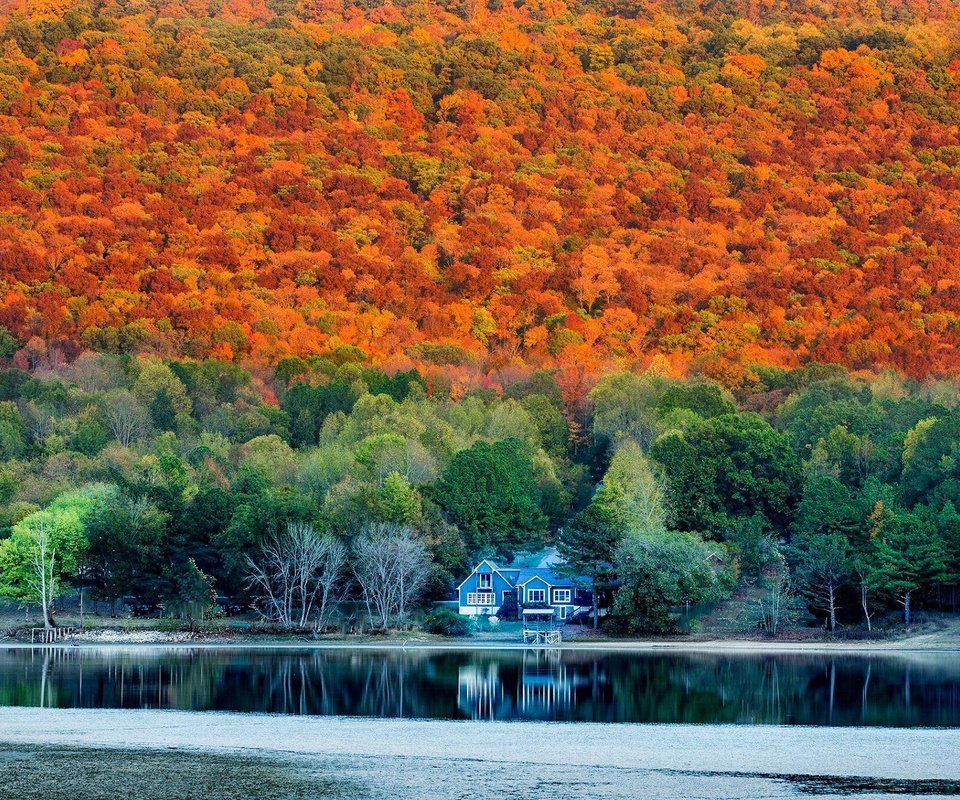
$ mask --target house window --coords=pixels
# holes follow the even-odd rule
[[[553,600],[554,604],[568,604],[571,600],[571,589],[555,589],[553,593]]]
[[[467,594],[467,605],[482,605],[491,606],[495,604],[495,595],[491,592],[475,592]]]
[[[546,599],[546,591],[543,589],[526,589],[526,599],[527,603],[545,603]]]
[[[478,588],[481,590],[488,589],[492,589],[492,573],[478,573]]]

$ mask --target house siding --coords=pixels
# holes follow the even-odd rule
[[[523,586],[523,591],[522,596],[524,604],[539,603],[543,605],[549,605],[550,599],[550,585],[544,578],[535,577],[526,582]],[[533,598],[530,593],[536,593],[537,597],[542,593],[542,600]]]
[[[530,571],[513,568],[500,569],[490,562],[484,561],[476,567],[458,588],[458,609],[460,614],[472,616],[496,614],[503,603],[506,592],[516,589],[518,602],[522,606],[530,607],[535,606],[552,608],[556,617],[566,619],[582,611],[588,610],[593,600],[589,592],[577,587],[569,578],[548,571],[546,578],[543,574],[529,575]],[[489,576],[490,588],[480,588],[481,576]],[[493,598],[484,597],[492,591]],[[480,602],[482,596],[485,602]]]
[[[459,613],[466,615],[485,615],[495,614],[503,602],[504,592],[513,589],[512,585],[504,579],[502,575],[484,562],[466,579],[459,589]],[[476,595],[492,593],[492,602],[486,603],[478,603]],[[480,587],[481,575],[491,575],[490,589]]]

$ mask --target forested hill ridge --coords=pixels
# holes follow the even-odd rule
[[[598,2],[467,0],[442,3],[267,0],[7,0],[0,8],[0,316],[3,350],[25,368],[55,366],[84,350],[226,360],[272,367],[285,356],[312,356],[355,346],[386,370],[440,371],[469,387],[510,371],[555,367],[592,376],[657,363],[674,375],[701,374],[734,389],[761,386],[757,363],[794,367],[813,361],[927,377],[960,368],[960,132],[960,10],[953,0]]]

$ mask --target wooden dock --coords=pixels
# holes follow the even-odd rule
[[[31,644],[48,644],[55,643],[75,634],[79,633],[79,628],[73,627],[56,627],[54,628],[31,628]]]
[[[540,646],[559,646],[562,642],[562,633],[558,630],[545,630],[533,628],[529,629],[525,628],[523,631],[523,638],[524,644],[530,645],[535,647]]]

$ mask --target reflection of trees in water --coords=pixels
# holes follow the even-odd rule
[[[612,680],[613,714],[607,718],[613,721],[762,723],[832,725],[960,725],[960,668],[945,658],[939,666],[926,668],[920,681],[912,664],[882,659],[820,656],[735,656],[698,655],[675,659],[654,657],[636,658],[623,662],[622,669],[609,670]]]
[[[242,665],[231,666],[221,674],[221,684],[213,707],[234,710],[297,714],[446,717],[453,716],[452,697],[442,692],[442,687],[453,682],[439,673],[438,664],[426,653],[405,654],[370,651],[361,652],[316,650],[279,654],[258,653]]]
[[[471,651],[287,650],[283,651],[39,649],[0,651],[0,704],[61,707],[171,708],[308,714],[491,719],[549,719],[624,722],[691,722],[869,725],[960,725],[960,664],[948,656],[910,660],[820,655],[631,654],[549,650]]]

